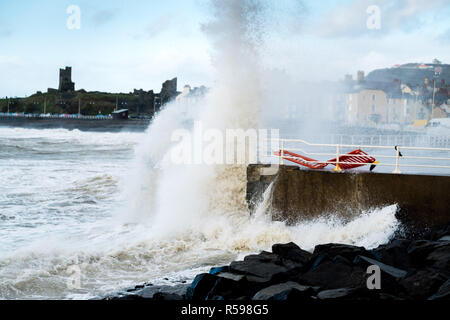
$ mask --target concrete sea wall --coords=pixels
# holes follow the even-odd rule
[[[254,210],[256,205],[262,198],[262,194],[273,181],[270,200],[274,220],[281,220],[293,223],[329,214],[337,214],[344,219],[350,219],[357,215],[363,210],[395,204],[399,205],[398,217],[405,225],[416,227],[430,227],[445,224],[450,221],[450,176],[444,176],[371,173],[341,173],[326,171],[301,170],[296,166],[280,166],[278,171],[274,174],[265,175],[262,169],[266,165],[249,165],[247,171],[247,199],[250,209]]]

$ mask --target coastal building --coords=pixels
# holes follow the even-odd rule
[[[377,69],[366,77],[362,71],[358,71],[356,81],[350,75],[346,75],[342,83],[344,87],[343,94],[335,96],[333,103],[335,110],[334,114],[338,115],[338,110],[342,110],[342,104],[344,104],[344,122],[354,125],[369,126],[389,124],[409,125],[419,121],[427,121],[433,118],[443,118],[450,117],[450,109],[446,106],[450,104],[450,88],[446,83],[444,78],[439,78],[443,69],[425,64],[409,64],[392,69],[404,79],[413,81],[409,83],[404,83],[396,78],[383,81],[379,77]],[[417,83],[417,72],[428,69],[437,70],[433,77],[425,76],[421,83]],[[404,68],[400,74],[398,68]],[[373,72],[376,76],[369,77]],[[385,68],[382,74],[387,74]]]
[[[178,104],[182,103],[189,104],[194,104],[198,102],[208,91],[208,90],[205,86],[195,87],[193,88],[189,85],[185,85],[182,92],[176,96],[175,100]]]
[[[375,90],[365,89],[360,91],[348,94],[347,108],[347,119],[350,124],[361,124],[366,125],[370,123],[373,123],[377,124],[382,122],[386,122],[387,117],[387,100],[386,93],[381,90]]]
[[[120,109],[122,110],[118,110],[111,113],[113,120],[127,120],[128,118],[128,109]]]
[[[364,89],[360,91],[348,94],[346,117],[347,122],[351,124],[364,125],[393,124],[405,125],[413,123],[416,120],[428,120],[431,116],[431,109],[425,105],[415,96],[407,94],[390,95],[382,90],[368,89]]]

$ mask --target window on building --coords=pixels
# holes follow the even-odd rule
[[[376,96],[374,93],[372,96],[372,100],[375,101],[376,100]]]
[[[372,112],[375,112],[375,104],[372,104]]]

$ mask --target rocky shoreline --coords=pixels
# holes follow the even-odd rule
[[[325,244],[316,246],[313,252],[304,251],[294,243],[274,244],[271,252],[264,251],[259,254],[246,256],[243,261],[233,261],[230,265],[211,268],[209,273],[198,274],[192,282],[170,286],[155,286],[151,284],[144,284],[102,298],[106,300],[178,300],[193,301],[216,300],[278,300],[303,301],[334,300],[368,301],[421,300],[450,300],[450,224],[443,226],[434,228],[412,238],[402,238],[397,235],[388,243],[371,250],[360,247],[342,244]]]

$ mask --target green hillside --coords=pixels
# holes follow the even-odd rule
[[[139,96],[133,94],[92,92],[87,92],[81,90],[76,92],[66,93],[60,93],[56,92],[42,93],[39,92],[26,98],[20,98],[0,99],[0,112],[8,112],[8,99],[9,101],[9,112],[42,113],[65,113],[74,114],[78,113],[80,107],[81,114],[86,115],[96,115],[100,113],[104,115],[110,114],[116,107],[117,104],[119,109],[124,108],[130,109],[130,113],[135,113],[139,110],[142,113],[152,113],[152,109],[148,104],[144,104],[139,100]]]
[[[425,64],[426,68],[419,68],[419,64],[415,63],[410,63],[398,67],[379,69],[375,70],[371,72],[367,75],[366,80],[370,81],[385,82],[391,82],[398,78],[402,83],[407,84],[414,86],[418,86],[423,84],[426,77],[428,77],[431,81],[435,76],[435,68],[439,67],[443,68],[441,74],[436,76],[437,81],[440,83],[441,79],[445,79],[446,83],[450,81],[450,65],[446,64]]]

